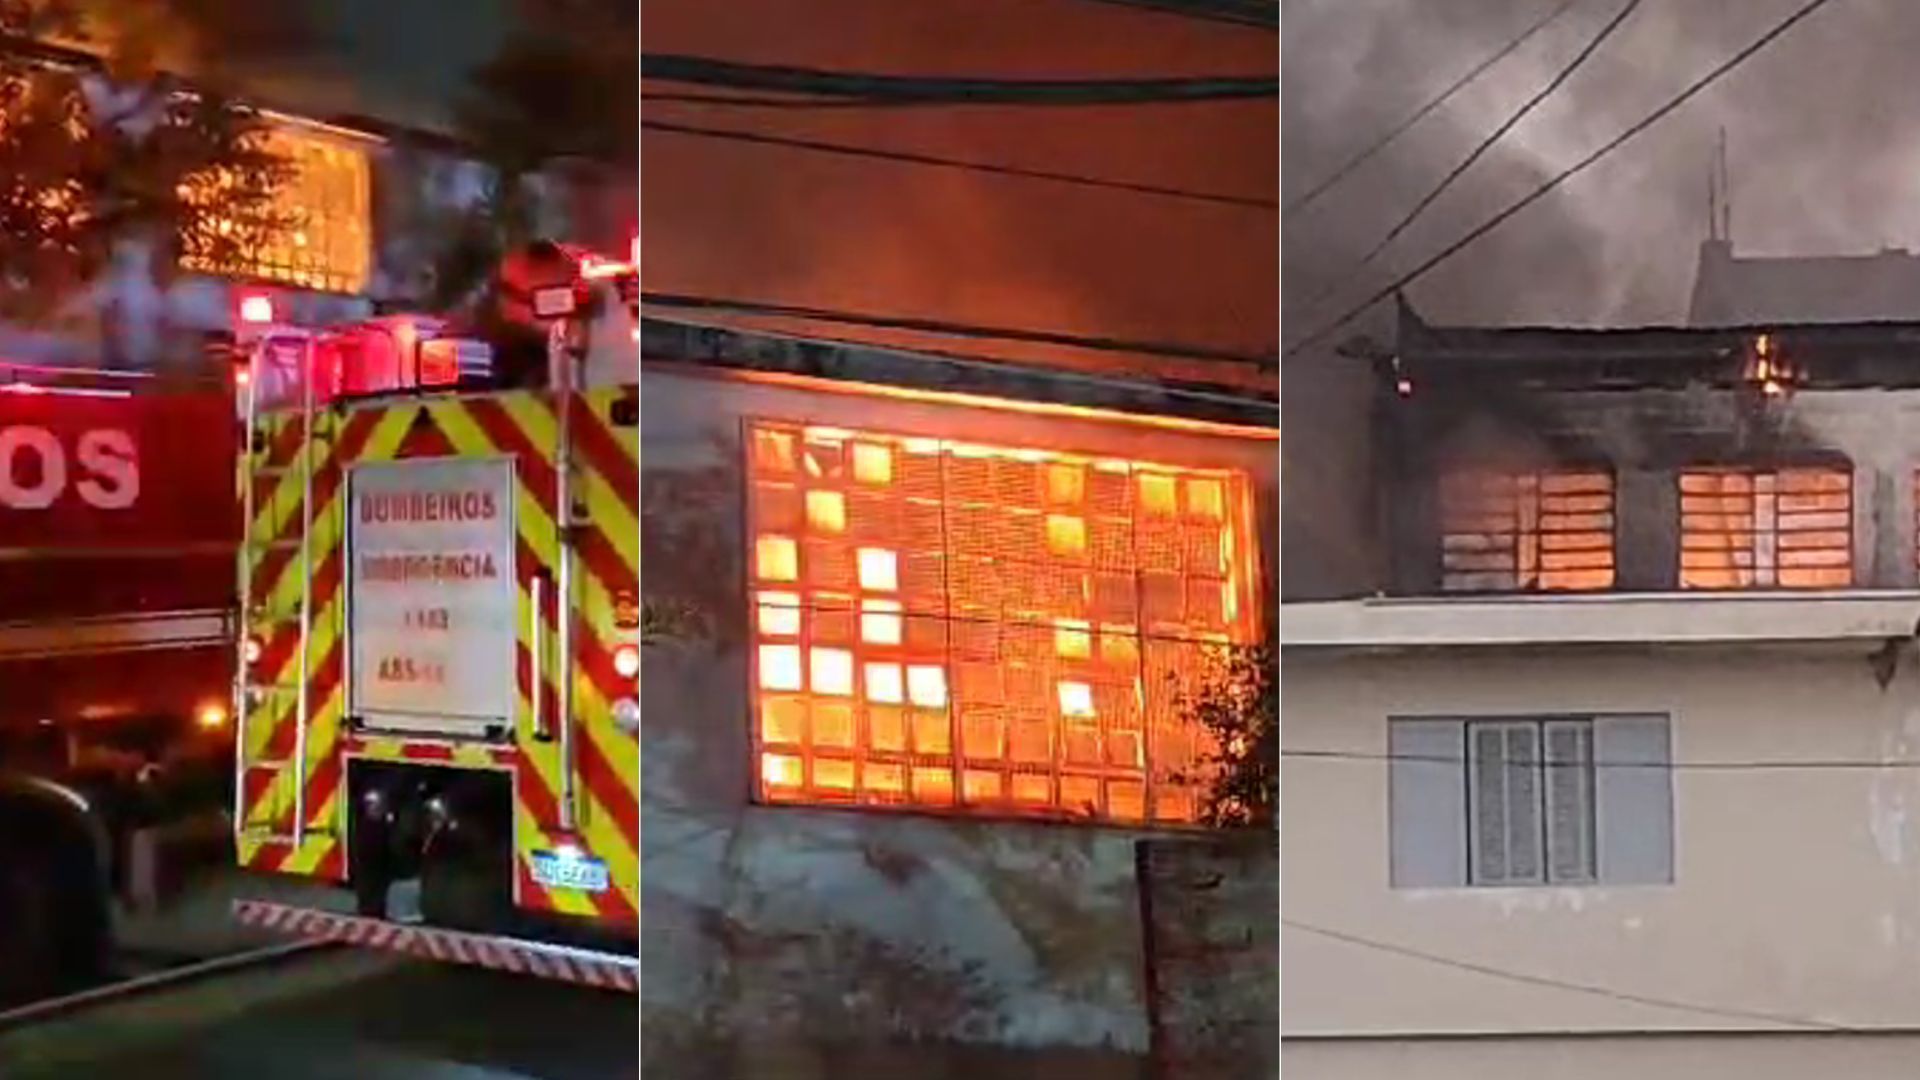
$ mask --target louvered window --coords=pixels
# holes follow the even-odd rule
[[[1442,535],[1442,586],[1446,592],[1571,591],[1607,589],[1614,584],[1614,477],[1600,470],[1558,470],[1525,473],[1462,471],[1445,475],[1439,488]]]
[[[1467,725],[1468,753],[1470,879],[1473,884],[1498,885],[1588,882],[1594,880],[1594,796],[1591,722],[1578,720],[1548,721],[1478,721]]]
[[[1773,471],[1700,470],[1683,473],[1680,478],[1681,526],[1681,587],[1690,589],[1801,588],[1843,588],[1852,584],[1852,476],[1846,468],[1804,468]]]

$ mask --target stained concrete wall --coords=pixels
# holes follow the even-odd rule
[[[1283,1029],[1302,1036],[1679,1031],[1920,1024],[1920,769],[1920,663],[1908,645],[1898,674],[1883,691],[1867,658],[1875,641],[1809,651],[1788,649],[1481,652],[1459,649],[1388,655],[1290,653],[1283,658],[1285,749],[1343,756],[1288,756],[1283,763]],[[1671,727],[1675,871],[1671,885],[1408,889],[1389,885],[1389,716],[1535,716],[1597,712],[1668,713]]]
[[[643,960],[649,1060],[670,1061],[677,1048],[708,1038],[761,1047],[915,1040],[985,1045],[1037,1053],[1081,1053],[1072,1076],[1133,1075],[1148,1047],[1142,932],[1134,860],[1135,831],[1112,828],[973,820],[869,811],[756,806],[752,803],[742,430],[746,418],[786,419],[1014,444],[1058,445],[1093,452],[1249,468],[1272,491],[1273,445],[1092,421],[773,386],[652,362],[642,374],[643,556],[648,600],[685,605],[706,623],[692,640],[649,649],[643,676]]]

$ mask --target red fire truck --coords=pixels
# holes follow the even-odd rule
[[[231,485],[237,444],[224,373],[207,378],[166,378],[141,373],[0,363],[0,957],[0,1001],[97,976],[104,954],[111,888],[125,885],[129,841],[141,828],[220,808],[228,781],[221,766],[230,742],[232,567],[239,532]]]
[[[246,344],[236,727],[235,846],[241,867],[338,884],[352,896],[352,914],[240,901],[240,920],[279,930],[605,986],[636,989],[639,857],[638,338],[634,267],[550,244],[511,257],[502,271],[502,331],[483,342],[427,320],[404,318],[363,325],[353,335],[271,327]]]
[[[464,326],[407,314],[319,329],[276,325],[269,294],[242,299],[235,359],[191,377],[0,364],[0,1006],[99,978],[108,956],[113,891],[126,883],[130,838],[143,826],[211,809],[229,814],[241,867],[339,883],[353,897],[358,917],[242,901],[242,921],[609,986],[637,985],[624,945],[638,932],[637,318],[632,265],[545,243],[510,256],[500,271],[500,304]]]

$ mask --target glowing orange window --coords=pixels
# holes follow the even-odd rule
[[[995,815],[1126,821],[1192,822],[1197,811],[1202,734],[1179,704],[1221,643],[1251,640],[1259,619],[1248,478],[1236,471],[797,424],[752,424],[747,440],[749,523],[754,569],[756,768],[762,800],[928,808]]]

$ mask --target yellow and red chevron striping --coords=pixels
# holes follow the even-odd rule
[[[548,650],[554,640],[558,605],[553,590],[561,543],[556,521],[555,416],[551,396],[526,392],[351,406],[325,415],[313,444],[302,440],[298,417],[274,417],[262,452],[248,455],[257,496],[252,548],[244,569],[258,602],[249,620],[267,623],[253,681],[286,684],[297,679],[299,626],[286,618],[300,595],[297,542],[301,518],[301,454],[314,453],[313,622],[307,688],[310,712],[305,793],[309,832],[300,850],[273,838],[291,832],[295,712],[291,693],[261,702],[247,740],[240,859],[249,866],[338,879],[344,866],[343,778],[351,759],[394,760],[510,770],[515,787],[518,896],[522,905],[628,923],[638,919],[638,747],[613,724],[611,703],[637,689],[614,672],[611,653],[630,636],[612,625],[612,597],[637,593],[637,439],[611,422],[612,402],[636,392],[629,388],[580,394],[574,409],[576,502],[588,511],[573,533],[578,590],[575,601],[575,830],[560,832],[560,764],[555,743],[532,738],[532,694],[541,695],[542,716],[557,716],[559,673],[545,663],[540,687],[533,686],[532,644],[526,625],[537,602]],[[513,747],[484,747],[427,739],[363,736],[345,732],[341,540],[345,529],[344,481],[348,467],[362,462],[437,457],[501,457],[512,457],[518,482],[516,564],[523,613],[517,662],[521,700]],[[561,843],[575,844],[606,861],[615,887],[599,895],[545,889],[532,880],[529,855]]]

